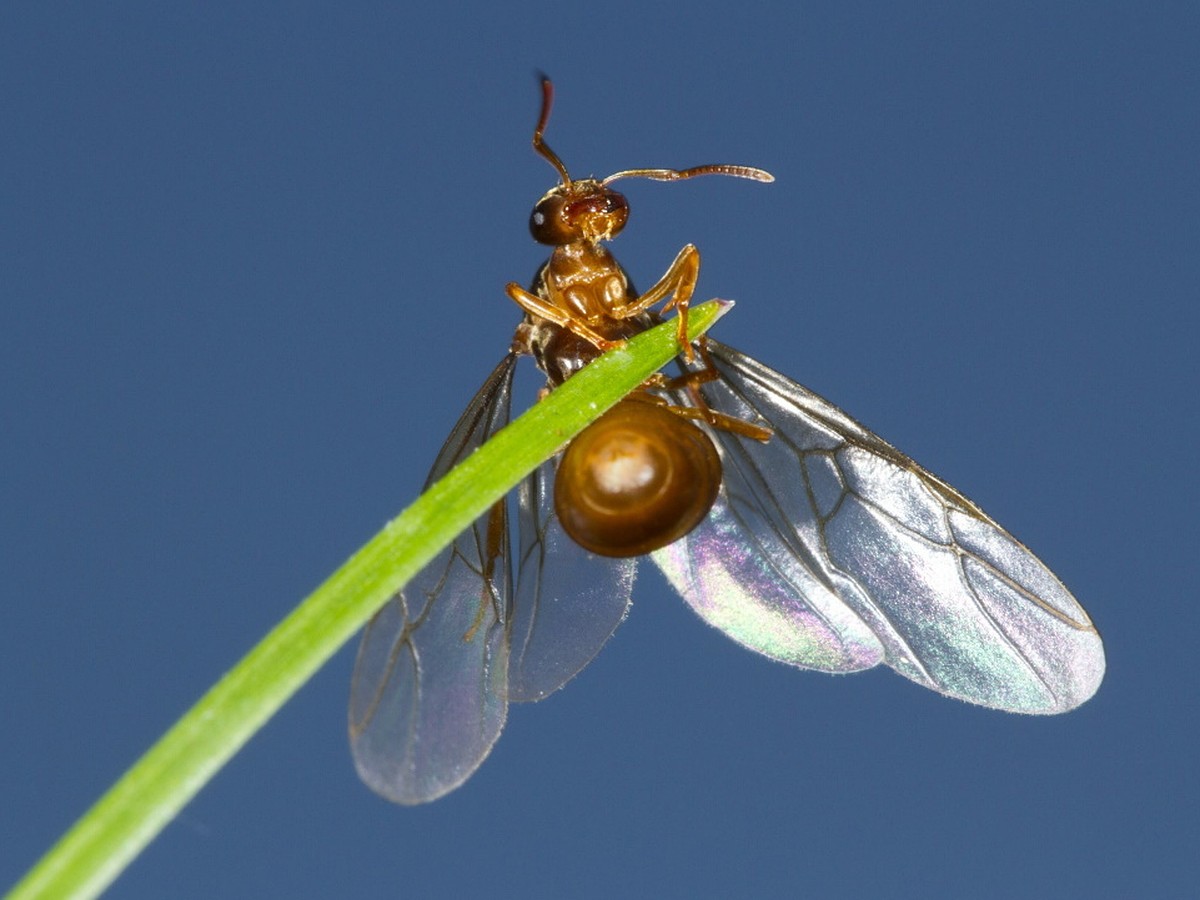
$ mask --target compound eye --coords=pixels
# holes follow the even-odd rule
[[[566,198],[560,194],[551,193],[541,199],[535,206],[531,214],[529,225],[531,234],[538,243],[554,246],[561,246],[571,243],[579,238],[578,230],[568,215]]]

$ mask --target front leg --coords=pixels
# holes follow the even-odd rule
[[[663,307],[662,312],[676,310],[678,322],[678,342],[686,360],[690,362],[693,358],[693,351],[687,336],[687,311],[698,277],[700,262],[699,252],[694,245],[688,244],[679,253],[666,272],[656,284],[630,304],[614,311],[614,315],[619,318],[629,318],[646,311],[670,294],[671,300]]]
[[[603,352],[623,345],[624,341],[613,341],[604,337],[568,311],[541,298],[513,282],[506,285],[506,292],[510,298],[529,314],[551,322],[568,330],[587,341]]]

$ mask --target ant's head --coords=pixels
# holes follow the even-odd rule
[[[593,179],[566,181],[552,189],[537,202],[530,216],[530,231],[535,240],[542,244],[561,246],[583,240],[593,241],[613,239],[622,229],[628,219],[629,206],[625,196]]]

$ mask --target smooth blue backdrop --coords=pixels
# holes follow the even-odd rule
[[[886,671],[835,679],[767,663],[704,626],[647,570],[629,620],[590,669],[550,701],[516,709],[494,755],[462,790],[427,808],[398,809],[369,794],[352,771],[343,724],[353,648],[348,646],[263,730],[116,883],[118,897],[722,897],[727,896],[1184,897],[1196,891],[1197,781],[1195,304],[1200,297],[1200,14],[1194,4],[687,4],[236,4],[4,5],[0,22],[0,886],[10,884],[181,712],[280,617],[414,495],[452,422],[506,346],[519,315],[501,289],[531,276],[543,253],[528,239],[525,217],[554,174],[528,147],[537,107],[535,66],[555,76],[560,100],[547,137],[577,175],[641,166],[733,162],[769,167],[779,180],[769,187],[730,180],[627,184],[634,218],[614,249],[640,284],[650,284],[688,240],[704,254],[699,294],[742,301],[717,334],[821,392],[974,498],[1054,567],[1092,613],[1108,644],[1109,676],[1092,703],[1059,719],[1018,718],[944,699]]]

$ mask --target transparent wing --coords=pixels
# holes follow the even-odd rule
[[[600,557],[581,548],[564,533],[554,512],[552,493],[557,456],[538,469],[521,486],[519,497],[519,565],[511,635],[508,699],[512,701],[538,700],[561,687],[592,660],[628,613],[637,560]]]
[[[376,792],[398,803],[413,804],[434,800],[463,783],[488,755],[506,719],[507,629],[512,582],[506,504],[501,502],[464,532],[373,617],[362,638],[353,676],[349,712],[351,748],[360,777]],[[473,399],[440,452],[426,484],[436,480],[509,421],[514,355],[500,363]]]
[[[1059,713],[1075,707],[1093,695],[1105,674],[1103,643],[1087,615],[1059,580],[1025,547],[962,495],[820,397],[732,348],[708,342],[721,378],[699,388],[711,407],[732,416],[769,425],[776,434],[766,445],[725,432],[714,432],[725,464],[725,482],[713,514],[690,535],[655,555],[655,561],[700,616],[753,650],[794,665],[834,672],[855,671],[883,661],[904,675],[939,692],[983,705],[1026,713]]]

